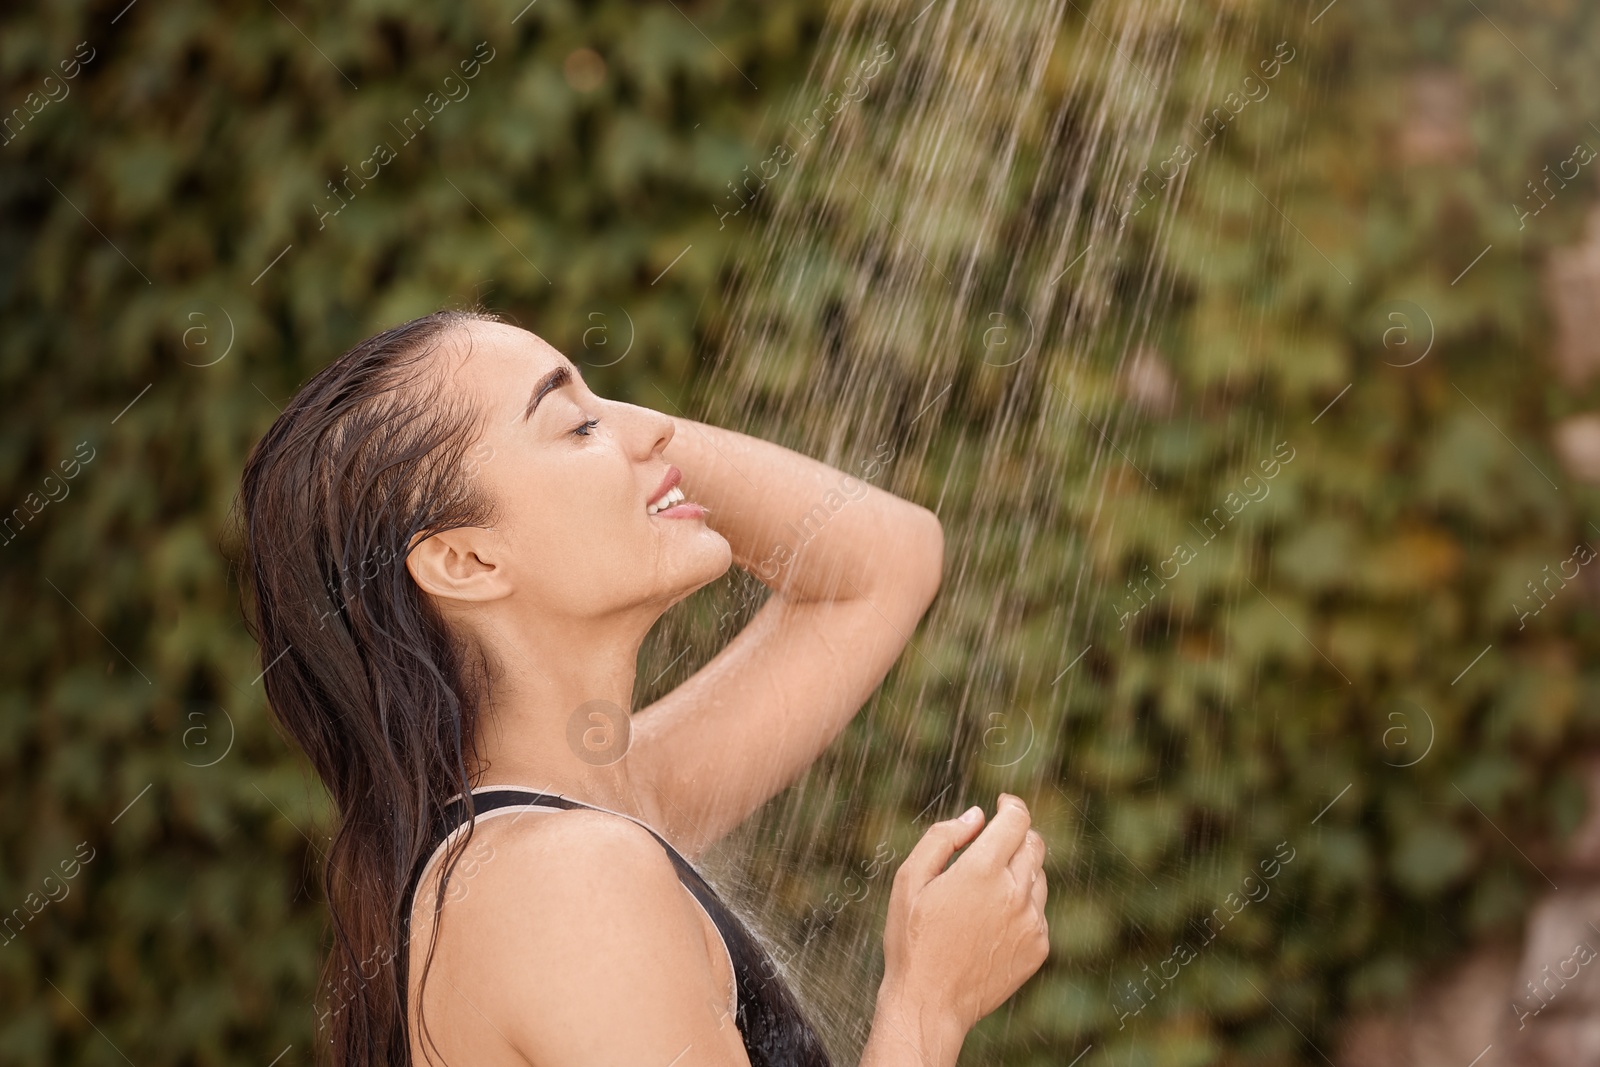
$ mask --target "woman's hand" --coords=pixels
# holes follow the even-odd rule
[[[1049,943],[1045,917],[1046,881],[1042,868],[1046,850],[1042,837],[1032,828],[1026,805],[1016,796],[1000,794],[996,816],[985,830],[981,807],[931,827],[907,857],[895,875],[884,939],[886,972],[878,1003],[900,1027],[914,1028],[953,1061],[960,1042],[975,1023],[998,1007],[1038,970],[1048,955]],[[952,855],[970,842],[970,847],[946,869]],[[956,1050],[946,1048],[954,1036]]]
[[[674,416],[674,433],[661,458],[681,468],[685,493],[711,509],[710,527],[727,541],[735,560],[768,587],[772,594],[724,648],[675,689],[632,716],[629,775],[653,794],[659,830],[692,862],[815,762],[884,680],[931,603],[942,580],[944,534],[936,514],[869,483],[887,461],[880,450],[871,462],[850,461],[847,473],[768,441]],[[723,614],[718,630],[743,613],[743,606]]]

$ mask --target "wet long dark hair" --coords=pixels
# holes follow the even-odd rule
[[[403,565],[411,545],[434,532],[493,523],[492,504],[475,487],[467,454],[483,428],[477,411],[440,390],[440,344],[463,337],[470,322],[500,320],[482,311],[445,311],[412,320],[362,342],[310,378],[255,447],[245,465],[236,513],[244,538],[243,581],[247,619],[260,647],[267,700],[281,729],[305,752],[334,801],[339,821],[320,876],[331,915],[332,945],[321,976],[318,1057],[338,1067],[410,1065],[406,1004],[409,917],[401,912],[410,877],[450,797],[471,791],[467,763],[491,666],[481,651],[452,633]],[[471,833],[449,852],[434,904],[435,915],[443,902],[449,874]]]

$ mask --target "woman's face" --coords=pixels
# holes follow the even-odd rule
[[[498,507],[492,530],[463,532],[516,598],[542,614],[574,619],[602,617],[650,604],[658,613],[725,573],[731,562],[731,547],[691,508],[679,508],[678,518],[651,514],[646,507],[657,498],[670,468],[662,453],[676,430],[671,418],[654,410],[601,398],[587,389],[577,368],[562,354],[531,332],[499,323],[471,322],[454,337],[445,387],[462,391],[486,415],[483,435],[467,454],[464,476],[475,479]],[[683,481],[679,486],[689,502],[695,500],[695,485]]]

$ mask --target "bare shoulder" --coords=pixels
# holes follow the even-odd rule
[[[431,1031],[439,1032],[441,1015],[477,1032],[460,1050],[465,1053],[491,1031],[522,1057],[542,1065],[669,1062],[691,1043],[705,1052],[705,1064],[747,1064],[741,1041],[725,1015],[726,991],[717,984],[707,960],[701,920],[662,845],[643,826],[612,814],[581,809],[487,819],[478,825],[446,890],[424,1004]],[[418,904],[418,921],[432,910],[432,886]]]
[[[507,917],[493,912],[493,906],[507,906],[533,924],[553,919],[552,912],[569,904],[590,908],[604,904],[623,904],[636,896],[635,907],[665,896],[675,907],[677,898],[658,891],[679,886],[676,872],[664,848],[643,826],[614,814],[588,809],[548,810],[524,812],[480,822],[473,834],[486,845],[486,854],[470,876],[471,888],[454,894],[461,902],[479,896],[478,906],[463,910],[479,918],[497,920]],[[534,892],[541,894],[541,908],[525,907]]]

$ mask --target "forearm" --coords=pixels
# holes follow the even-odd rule
[[[887,981],[879,992],[872,1026],[860,1060],[860,1067],[955,1067],[967,1031],[951,1013],[921,1008]]]
[[[943,553],[942,534],[933,513],[817,460],[758,438],[674,416],[676,431],[664,457],[683,471],[683,487],[689,498],[709,508],[708,523],[729,542],[736,563],[791,600],[827,600],[869,596],[874,590],[930,580],[936,586]]]

